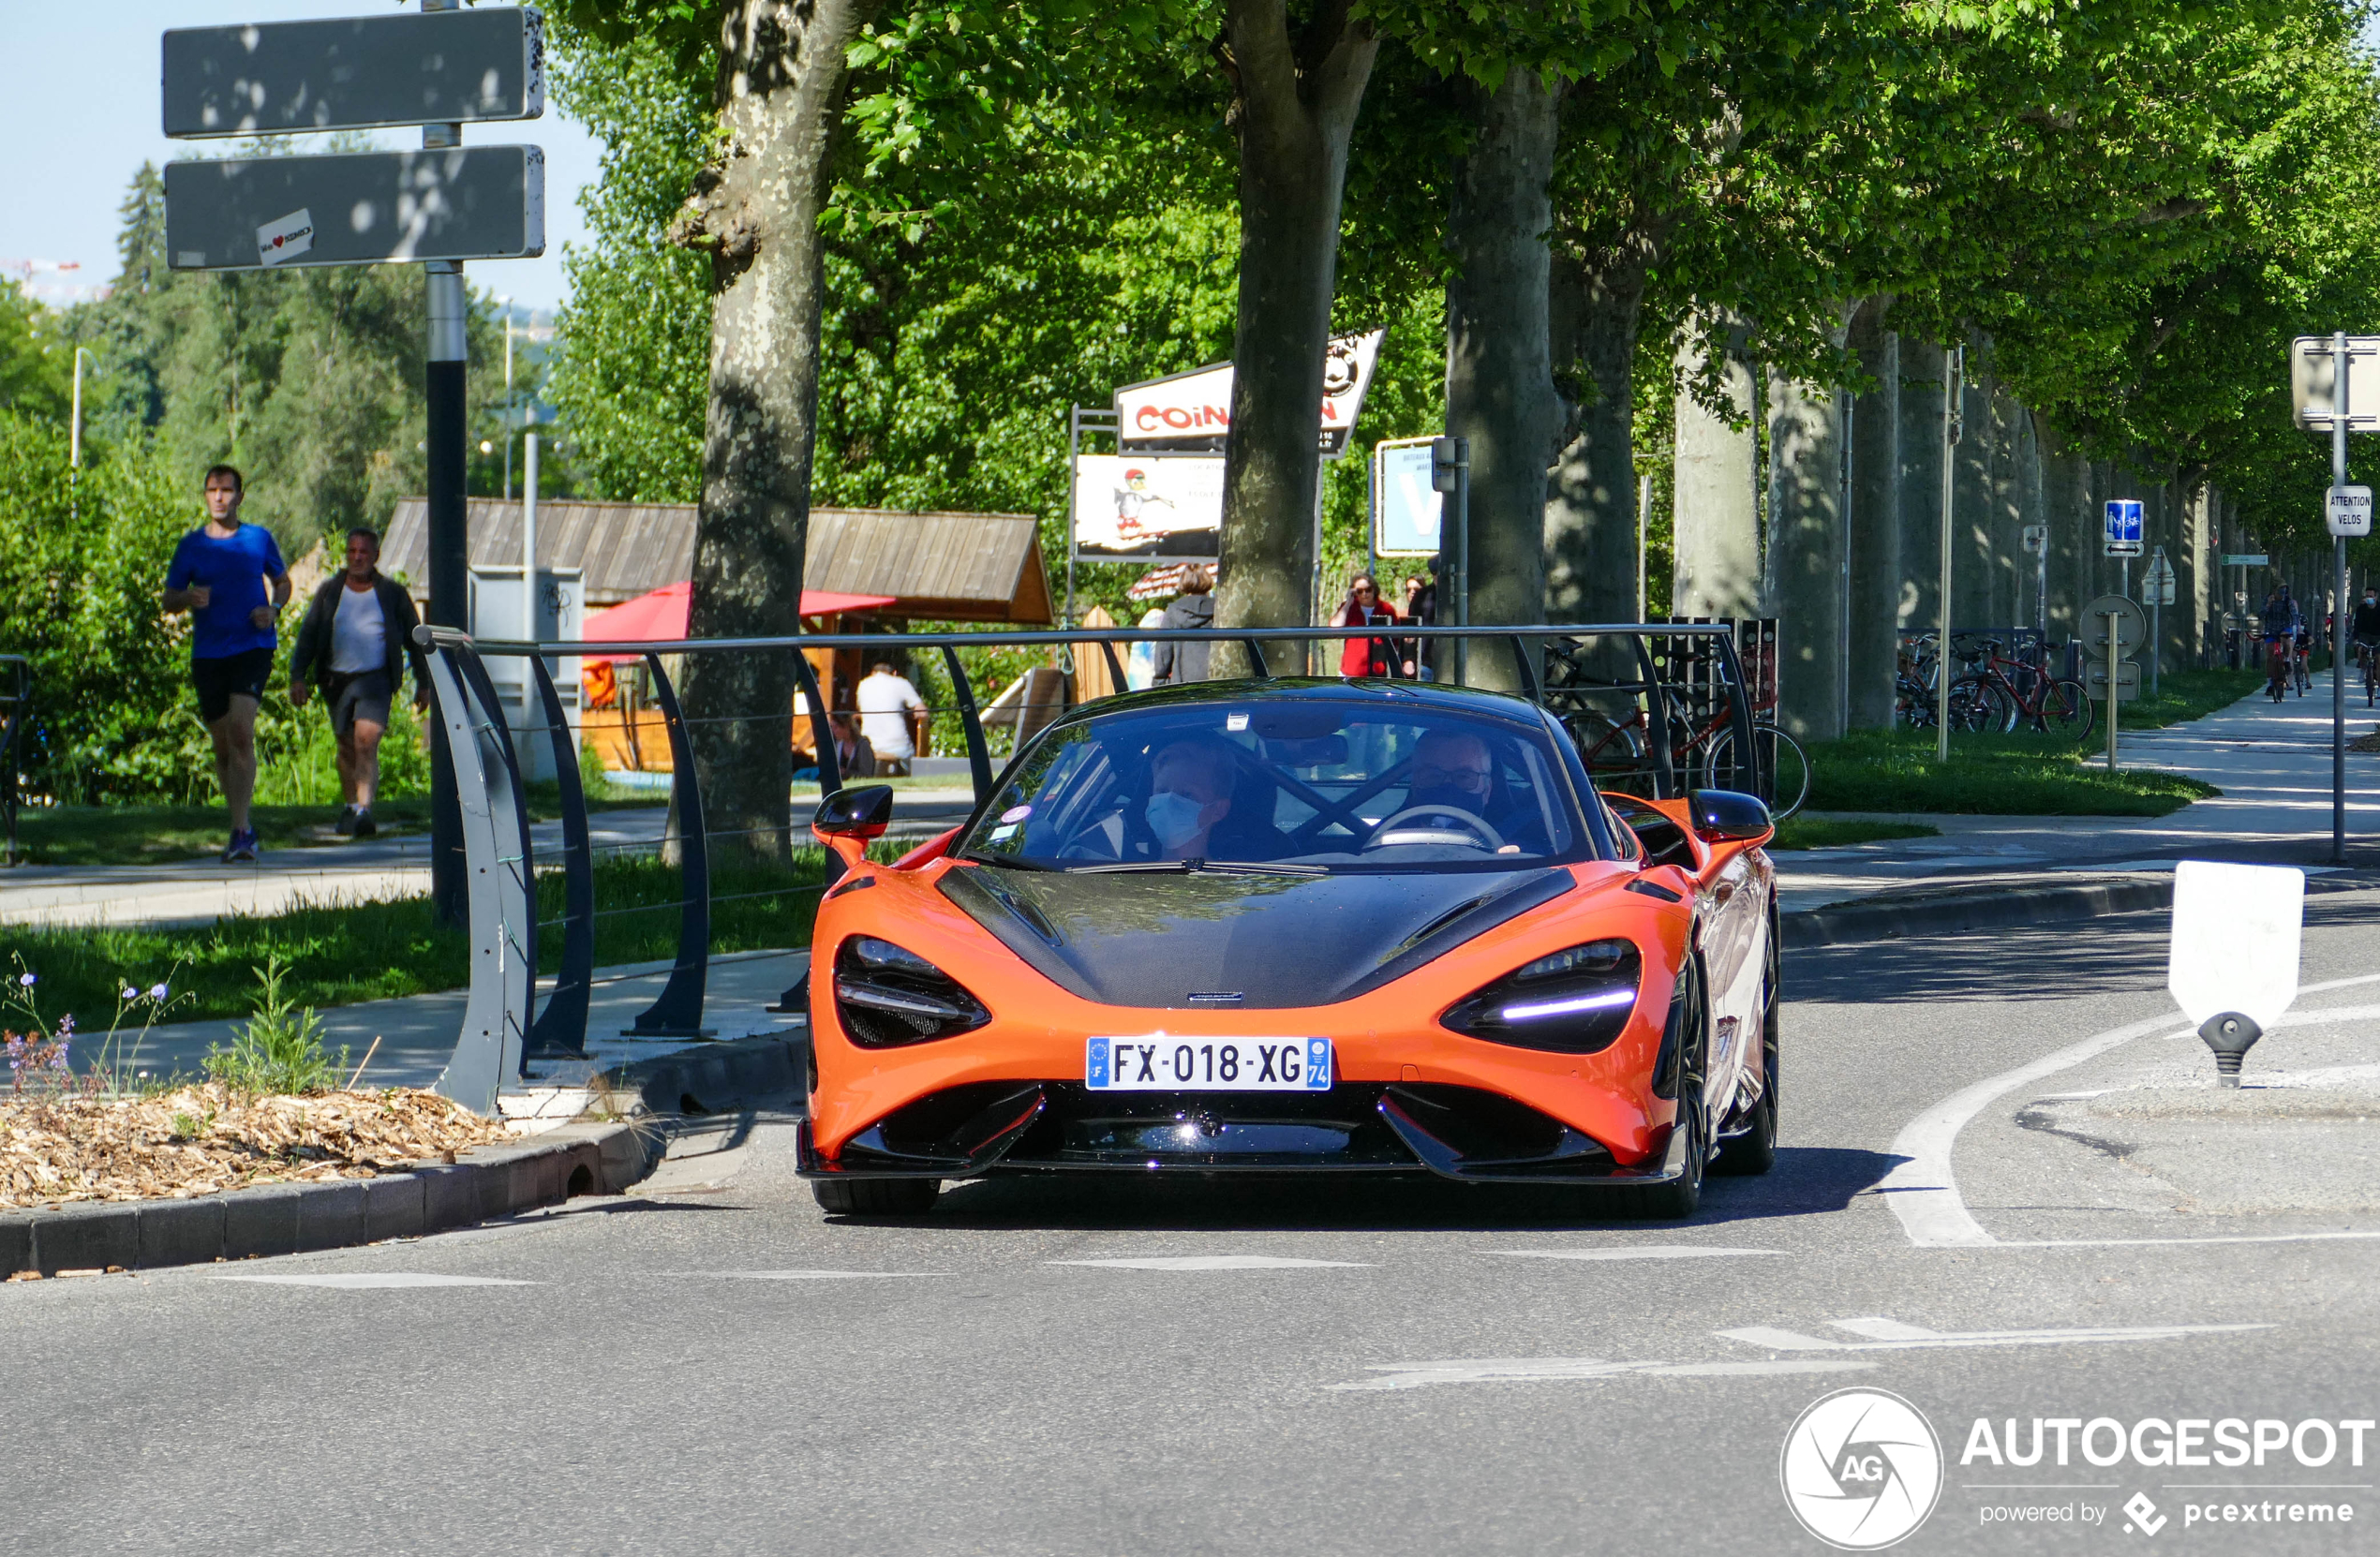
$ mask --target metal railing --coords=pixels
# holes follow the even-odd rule
[[[1503,640],[1525,698],[1548,709],[1578,743],[1585,710],[1629,708],[1660,758],[1649,764],[1588,764],[1591,777],[1616,789],[1641,783],[1654,798],[1676,798],[1690,784],[1763,790],[1752,707],[1731,622],[1400,628],[1368,635],[1343,627],[1183,630],[1140,629],[817,635],[664,642],[480,642],[450,628],[417,629],[453,764],[461,817],[472,969],[460,1034],[439,1090],[486,1114],[503,1083],[537,1056],[584,1057],[595,958],[594,878],[587,805],[572,726],[547,661],[604,656],[641,659],[667,732],[680,875],[677,955],[661,994],[628,1031],[649,1037],[699,1035],[709,963],[712,912],[710,838],[689,725],[663,657],[784,652],[804,703],[822,798],[843,787],[829,709],[804,650],[939,651],[959,713],[975,807],[994,792],[995,775],[977,699],[959,651],[975,648],[1049,648],[1064,657],[1096,646],[1117,689],[1127,685],[1117,646],[1147,642],[1241,644],[1257,680],[1270,680],[1266,645],[1370,639],[1388,645],[1392,660],[1421,639]],[[543,720],[519,728],[550,742],[561,816],[562,945],[554,988],[537,1011],[539,858],[531,841],[520,752],[484,658],[528,659]],[[1728,763],[1670,761],[1677,710],[1707,707],[1723,728]],[[1592,666],[1624,656],[1636,666],[1636,679],[1598,679]],[[821,892],[833,883],[831,855],[826,881],[780,892]],[[733,716],[738,719],[788,719],[791,711]],[[1695,678],[1691,687],[1664,679],[1663,669]],[[1597,640],[1623,640],[1623,651]]]

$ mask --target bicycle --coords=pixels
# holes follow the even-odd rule
[[[2291,675],[2289,664],[2293,656],[2289,640],[2280,637],[2270,637],[2264,640],[2268,679],[2267,693],[2271,702],[2283,702]]]
[[[2375,705],[2375,698],[2380,698],[2380,653],[2375,653],[2375,644],[2371,640],[2358,639],[2355,644],[2358,666],[2366,690],[2368,708]]]
[[[1673,773],[1688,783],[1717,787],[1723,776],[1729,784],[1740,784],[1739,764],[1733,751],[1733,710],[1723,704],[1699,729],[1675,695],[1663,689],[1668,704]],[[1573,715],[1565,722],[1590,774],[1599,766],[1640,768],[1650,749],[1651,721],[1645,710],[1640,707],[1619,721],[1594,713]],[[1773,725],[1755,724],[1753,741],[1768,741],[1771,816],[1781,821],[1796,812],[1807,800],[1812,771],[1807,752],[1793,737]]]
[[[2078,680],[2052,676],[2030,656],[2046,652],[2038,646],[2020,660],[2003,657],[1998,640],[1982,640],[1982,655],[1971,663],[1982,669],[1953,684],[1954,704],[1960,704],[1962,688],[1976,708],[1976,717],[1988,719],[1997,709],[1999,730],[2013,734],[2020,724],[2041,733],[2060,734],[2079,742],[2088,738],[2094,722],[2094,710],[2086,690]]]
[[[2294,645],[2291,658],[2295,689],[2298,696],[2302,698],[2310,691],[2312,684],[2310,670],[2310,645],[2302,635]]]

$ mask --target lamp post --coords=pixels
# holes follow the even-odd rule
[[[507,294],[497,298],[496,302],[503,315],[505,337],[504,342],[504,454],[503,497],[508,502],[512,497],[512,454],[510,416],[513,408],[513,325],[510,311],[511,296]]]
[[[69,452],[70,482],[69,498],[69,519],[79,517],[79,488],[82,386],[82,364],[84,357],[92,355],[88,348],[76,346],[73,355]]]

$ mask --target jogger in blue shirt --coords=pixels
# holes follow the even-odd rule
[[[192,672],[203,720],[211,735],[217,780],[226,799],[232,832],[223,858],[228,862],[256,860],[260,850],[249,816],[256,774],[254,726],[263,690],[270,681],[277,641],[274,621],[290,598],[291,581],[271,531],[238,520],[244,482],[236,467],[217,464],[204,477],[207,523],[181,539],[169,570],[162,602],[168,613],[190,612],[193,618]]]

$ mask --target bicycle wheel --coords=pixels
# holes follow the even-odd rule
[[[1949,693],[1949,724],[1953,732],[1974,733],[2005,729],[2009,719],[2004,696],[1998,688],[1979,677],[1968,676],[1954,682]]]
[[[1766,801],[1773,819],[1780,821],[1793,814],[1806,803],[1811,783],[1811,765],[1806,751],[1794,738],[1774,726],[1756,726],[1752,736],[1757,749],[1770,753]],[[1730,779],[1738,789],[1755,786],[1759,780],[1750,773],[1733,764],[1733,732],[1722,732],[1706,748],[1705,775],[1715,783]]]
[[[1633,723],[1622,724],[1596,712],[1579,712],[1569,717],[1564,722],[1591,778],[1611,774],[1636,774],[1644,769],[1644,747],[1640,729]]]
[[[2095,712],[2086,690],[2080,682],[2063,678],[2055,680],[2044,689],[2038,721],[2040,727],[2048,733],[2067,737],[2079,744],[2089,738],[2095,721]]]

